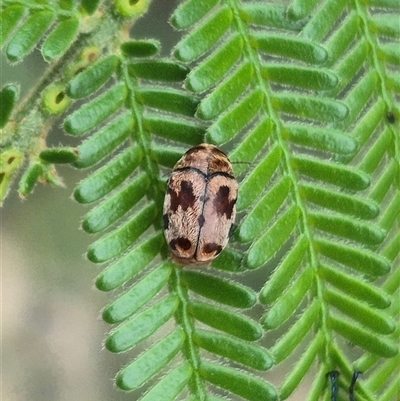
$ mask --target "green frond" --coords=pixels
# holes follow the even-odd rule
[[[170,19],[173,26],[182,31],[182,40],[174,47],[174,59],[158,57],[159,43],[153,40],[132,40],[125,37],[132,20],[146,10],[149,1],[102,3],[101,13],[95,13],[101,2],[81,0],[79,9],[74,2],[49,6],[48,2],[25,5],[6,0],[0,11],[0,42],[9,61],[20,62],[37,46],[52,69],[25,104],[18,104],[18,87],[7,83],[0,92],[0,126],[4,127],[6,151],[0,158],[0,189],[3,197],[26,156],[29,163],[19,182],[21,196],[29,194],[38,180],[61,184],[52,163],[69,163],[80,169],[90,168],[73,193],[78,203],[93,204],[81,224],[86,233],[100,233],[86,255],[95,264],[105,263],[95,282],[99,290],[117,292],[102,313],[103,319],[113,325],[104,345],[114,354],[133,350],[133,359],[117,374],[116,385],[127,391],[143,388],[139,401],[187,399],[193,401],[247,400],[252,401],[284,400],[295,394],[303,378],[311,376],[307,401],[334,400],[327,372],[340,370],[337,400],[343,399],[355,369],[364,372],[357,385],[357,399],[389,401],[398,393],[399,381],[393,372],[399,361],[399,249],[399,95],[400,91],[398,5],[395,0],[294,0],[286,5],[249,0],[188,0],[181,2]],[[232,162],[240,185],[237,204],[238,224],[229,245],[205,272],[176,266],[170,259],[162,231],[162,204],[165,191],[165,175],[188,148],[206,141],[223,147]],[[46,131],[61,114],[65,132],[76,137],[88,136],[76,147],[46,149],[38,135],[22,143],[20,133]],[[291,366],[284,378],[279,372],[282,361]],[[269,370],[279,378],[269,384]]]
[[[308,350],[293,366],[293,370],[280,386],[281,399],[287,398],[297,387],[301,380],[319,359],[318,374],[309,393],[310,399],[318,399],[322,392],[328,400],[329,385],[325,374],[330,370],[343,370],[346,382],[350,383],[351,371],[344,347],[339,337],[355,343],[367,356],[372,352],[390,360],[396,353],[396,315],[389,310],[393,297],[373,282],[378,276],[391,277],[398,254],[398,162],[398,128],[392,125],[398,113],[394,102],[398,79],[392,64],[398,65],[399,34],[396,14],[383,9],[398,7],[390,2],[372,6],[383,7],[375,10],[358,1],[351,3],[344,0],[294,1],[286,8],[276,4],[227,0],[196,5],[189,0],[178,8],[172,18],[174,26],[189,30],[175,49],[175,55],[180,60],[192,63],[192,69],[186,79],[186,88],[197,94],[202,94],[196,116],[209,124],[206,130],[206,140],[231,150],[230,156],[241,179],[237,207],[242,216],[234,237],[244,251],[241,268],[266,270],[264,266],[277,265],[271,276],[266,272],[259,299],[267,309],[260,322],[267,331],[274,330],[280,338],[271,349],[277,364],[291,356],[300,345]],[[312,327],[315,335],[308,347],[303,342]],[[372,392],[361,391],[365,399],[371,400]],[[373,364],[385,363],[378,357]]]

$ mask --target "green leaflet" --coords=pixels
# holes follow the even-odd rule
[[[294,21],[287,18],[287,10],[285,6],[278,4],[272,4],[256,2],[247,2],[241,5],[241,11],[243,14],[243,18],[248,21],[249,24],[253,24],[275,28],[285,29],[299,31],[304,25],[304,21]]]
[[[40,11],[30,15],[24,23],[17,31],[8,44],[6,51],[6,55],[11,62],[17,62],[22,60],[25,56],[31,52],[50,26],[53,20],[54,16],[53,12],[49,11]],[[18,12],[12,16],[15,17]],[[12,29],[10,25],[10,30]]]
[[[259,324],[246,317],[221,308],[197,301],[191,301],[189,308],[194,317],[204,323],[210,326],[247,341],[254,341],[259,339],[262,335],[262,330]]]
[[[141,161],[143,156],[142,152],[138,146],[135,146],[128,149],[117,158],[87,178],[78,185],[74,192],[74,196],[77,201],[81,203],[88,203],[93,202],[101,198],[117,187],[134,171]]]
[[[380,276],[388,273],[390,269],[390,264],[386,259],[378,254],[341,243],[336,243],[330,240],[318,239],[316,245],[322,254],[344,264],[349,267],[356,270],[372,276]]]
[[[290,114],[292,114],[300,118],[307,118],[327,122],[334,122],[342,120],[348,115],[349,111],[348,107],[344,103],[326,98],[317,97],[285,93],[280,93],[275,95],[274,96],[273,103],[276,108],[281,111]]]
[[[260,300],[263,304],[268,305],[272,303],[279,298],[279,297],[289,285],[294,275],[299,268],[303,260],[308,244],[306,239],[304,236],[297,239],[295,246],[285,255],[285,257],[276,268],[271,277],[263,287],[260,293]]]
[[[262,120],[256,124],[254,128],[245,133],[245,137],[242,140],[230,155],[230,160],[234,163],[234,170],[238,174],[247,168],[246,164],[251,165],[256,158],[258,154],[262,153],[265,150],[263,148],[268,140],[271,131],[272,125],[269,120]],[[239,203],[241,200],[242,194],[239,198]],[[249,189],[252,185],[248,185]]]
[[[261,193],[265,188],[267,184],[276,170],[281,157],[281,149],[275,145],[257,165],[250,173],[242,183],[239,189],[237,208],[240,211],[246,209]]]
[[[328,130],[318,127],[318,128],[300,125],[301,124],[287,124],[285,127],[285,134],[287,131],[288,138],[291,142],[318,150],[340,154],[351,155],[355,153],[358,148],[358,143],[354,138],[339,131]]]
[[[294,0],[290,6],[288,8],[288,15],[290,19],[299,20],[300,20],[306,17],[311,14],[312,11],[315,7],[318,2],[318,0],[301,1],[302,0]]]
[[[115,222],[133,207],[138,202],[144,197],[150,185],[150,181],[148,176],[144,174],[141,174],[133,180],[121,190],[94,208],[87,214],[82,224],[82,228],[89,233],[94,233],[103,230]]]
[[[368,176],[362,172],[359,172],[351,168],[338,163],[325,162],[315,158],[307,157],[293,157],[292,162],[294,167],[299,170],[299,172],[313,178],[344,188],[352,190],[362,190],[367,188],[370,184],[370,180]]]
[[[72,98],[77,99],[85,97],[93,93],[103,86],[109,79],[118,66],[119,64],[119,58],[115,56],[111,55],[100,60],[89,67],[75,77],[69,83],[67,87],[67,94]]]
[[[161,235],[159,234],[150,238],[132,249],[132,250],[115,262],[109,265],[96,279],[96,287],[102,291],[111,291],[124,283],[133,277],[141,271],[159,254],[163,239]]]
[[[363,326],[373,330],[381,334],[390,334],[394,332],[396,326],[394,321],[385,313],[380,310],[376,311],[366,305],[353,300],[353,298],[340,291],[332,289],[325,289],[324,298],[333,306],[340,311],[362,324]]]
[[[202,24],[189,35],[180,42],[175,51],[175,54],[178,59],[184,61],[192,61],[199,57],[202,54],[206,52],[221,38],[231,25],[232,19],[232,13],[230,9],[226,7],[227,8],[221,8],[213,15]]]
[[[164,264],[156,268],[150,273],[121,295],[103,310],[102,316],[105,321],[109,323],[117,323],[123,321],[149,302],[163,287],[167,285],[168,280],[171,273],[171,266]],[[158,235],[147,242],[148,247],[154,246],[161,241]]]
[[[127,322],[117,327],[108,337],[105,344],[106,348],[112,352],[123,352],[133,347],[151,335],[165,323],[167,322],[174,312],[177,306],[177,298],[171,295],[166,297],[142,312],[136,315]]]
[[[297,66],[293,66],[289,64],[279,64],[276,63],[272,64],[264,64],[262,72],[266,79],[284,85],[289,85],[297,87],[319,91],[334,89],[338,83],[338,77],[330,71],[319,68],[309,68]]]
[[[131,63],[129,67],[129,71],[132,76],[144,79],[159,81],[169,81],[173,82],[178,81],[182,81],[186,76],[189,71],[187,67],[181,64],[167,60],[149,60],[147,61],[136,61]]]
[[[131,115],[127,112],[113,119],[110,124],[107,125],[82,143],[78,148],[78,159],[74,164],[75,167],[80,168],[84,168],[89,167],[99,162],[114,151],[131,133],[134,126],[134,121]]]
[[[197,121],[184,121],[170,116],[166,116],[150,113],[145,116],[144,121],[145,126],[153,133],[161,137],[192,145],[198,144],[202,142],[202,138],[205,130]]]
[[[345,0],[327,1],[322,7],[320,7],[307,24],[307,25],[302,31],[301,36],[310,40],[317,42],[317,43],[323,39],[329,31],[333,25],[338,19],[342,13],[344,8],[347,4]]]
[[[395,356],[398,352],[396,342],[383,336],[377,337],[375,333],[358,325],[338,317],[330,316],[330,325],[332,328],[350,341],[372,353],[377,354],[383,357],[388,358]]]
[[[332,190],[318,185],[310,184],[302,184],[301,189],[306,199],[314,203],[329,209],[337,211],[346,214],[353,215],[359,218],[366,219],[373,219],[378,215],[379,209],[378,204],[369,199],[363,199],[360,197],[352,195],[348,195],[342,192]]]
[[[262,370],[267,370],[272,366],[273,362],[271,357],[267,351],[260,347],[224,334],[199,329],[196,331],[195,338],[195,342],[201,347],[211,352],[255,369]]]
[[[241,264],[243,257],[243,253],[236,250],[226,248],[220,255],[219,257],[212,262],[212,266],[216,268],[224,271],[233,272],[242,272],[243,268]]]
[[[179,5],[180,6],[175,10],[171,20],[173,26],[179,29],[184,29],[189,27],[196,23],[210,11],[213,9],[218,2],[218,0],[210,0],[199,2],[196,0],[189,0]]]
[[[0,40],[0,47],[2,47],[23,16],[26,9],[20,5],[12,5],[3,9],[0,15],[0,29],[1,33]]]
[[[400,28],[398,22],[398,16],[391,14],[380,13],[374,16],[371,21],[372,29],[385,36],[396,38],[400,37]]]
[[[33,162],[35,163],[31,163],[24,173],[20,181],[19,188],[19,193],[24,197],[31,193],[39,178],[43,173],[43,167],[41,163]]]
[[[263,231],[270,221],[276,214],[288,195],[291,183],[288,177],[284,177],[273,186],[256,204],[243,220],[235,235],[238,241],[245,243],[254,240]]]
[[[58,24],[47,37],[42,47],[42,53],[44,57],[47,61],[51,61],[60,57],[64,54],[71,45],[75,39],[78,33],[79,25],[79,21],[75,18],[69,18],[58,23]]]
[[[324,47],[328,50],[329,58],[329,64],[340,58],[343,53],[347,50],[354,38],[357,32],[358,26],[358,15],[354,12],[350,12],[344,19],[336,31],[332,35],[328,40]]]
[[[293,392],[305,375],[309,370],[312,364],[315,360],[318,354],[321,350],[323,346],[324,339],[322,333],[318,333],[315,337],[313,341],[308,346],[306,350],[302,355],[299,360],[289,374],[284,380],[280,387],[280,395],[281,399],[285,399]]]
[[[262,104],[264,97],[260,89],[252,92],[247,96],[240,100],[239,103],[225,113],[222,118],[208,129],[207,133],[207,137],[210,138],[210,142],[221,144],[230,140],[236,134],[246,126],[258,112]]]
[[[318,316],[320,312],[320,307],[317,302],[313,302],[307,309],[282,337],[276,341],[270,351],[274,359],[276,365],[291,355],[293,352],[300,344],[312,328],[312,327],[318,320]]]
[[[252,306],[256,303],[256,293],[249,288],[231,281],[223,280],[213,276],[206,275],[192,271],[182,271],[182,277],[183,283],[191,290],[214,301],[230,306],[240,308],[248,308]]]
[[[100,95],[91,102],[86,104],[72,114],[68,116],[64,122],[64,129],[69,133],[73,135],[81,135],[94,128],[119,109],[124,104],[125,98],[127,95],[127,90],[124,84],[120,84]]]
[[[55,148],[47,149],[41,152],[39,156],[43,161],[50,163],[60,163],[58,164],[67,163],[73,163],[79,158],[77,149],[69,147],[62,147],[60,148]]]
[[[389,296],[386,292],[379,289],[366,281],[363,281],[358,277],[343,273],[341,270],[323,264],[320,269],[320,275],[339,290],[345,290],[353,296],[376,308],[383,309],[389,307],[391,301]]]
[[[100,0],[83,0],[81,1],[82,5],[82,8],[90,15],[92,15],[97,9],[100,2]]]
[[[303,271],[290,285],[286,291],[275,303],[269,310],[265,317],[262,320],[263,327],[268,330],[274,329],[280,326],[288,319],[295,314],[296,311],[306,294],[310,290],[313,279],[313,270],[309,267]]]
[[[381,229],[369,223],[365,223],[352,218],[344,217],[338,215],[314,212],[309,214],[310,223],[318,229],[331,233],[335,235],[356,241],[368,245],[379,245],[385,239],[385,232]]]
[[[8,122],[14,107],[19,97],[19,87],[13,84],[8,84],[3,87],[0,92],[0,102],[1,106],[0,111],[0,128],[3,128]]]
[[[324,47],[320,46],[315,43],[300,38],[287,36],[280,36],[260,31],[253,34],[253,38],[257,43],[259,50],[263,52],[300,60],[310,64],[321,64],[326,61],[328,54]]]
[[[230,38],[225,42],[201,64],[196,68],[195,68],[188,74],[187,81],[187,87],[194,92],[199,93],[208,89],[212,86],[228,72],[241,55],[243,47],[243,40],[237,35]]]
[[[201,374],[204,378],[212,383],[244,398],[250,401],[257,401],[261,400],[266,401],[272,401],[277,400],[277,395],[274,387],[267,382],[228,367],[219,366],[213,363],[207,362],[203,362],[200,369]]]
[[[140,235],[147,230],[153,222],[157,214],[157,210],[154,203],[150,202],[147,206],[140,211],[125,223],[110,233],[98,240],[93,244],[90,247],[87,254],[88,259],[95,263],[100,263],[109,260],[114,257],[119,255],[138,239]]]
[[[192,372],[191,366],[188,362],[184,362],[177,367],[160,380],[154,387],[143,396],[139,401],[151,401],[155,400],[174,401],[179,394],[184,388],[187,384],[191,376]]]
[[[211,119],[216,117],[232,105],[248,86],[253,75],[253,67],[248,63],[239,67],[234,73],[229,76],[208,96],[201,102],[198,112],[199,117],[206,120]]]
[[[140,357],[120,371],[117,377],[117,386],[125,390],[132,390],[141,386],[149,379],[166,366],[170,361],[179,351],[183,345],[184,337],[183,331],[178,329],[167,336],[149,350],[141,355]]]
[[[128,42],[124,42],[121,46],[121,50],[125,56],[132,57],[149,57],[155,55],[159,52],[160,48],[160,42],[153,40],[133,40]]]
[[[277,252],[290,237],[295,227],[298,217],[299,212],[296,206],[293,205],[280,216],[271,227],[260,236],[251,246],[244,260],[245,266],[250,269],[255,269],[262,266],[265,263]]]
[[[136,94],[138,100],[147,106],[157,109],[184,115],[191,117],[194,115],[199,102],[197,98],[193,96],[189,96],[186,92],[175,90],[156,88],[147,88],[145,87],[138,90]]]

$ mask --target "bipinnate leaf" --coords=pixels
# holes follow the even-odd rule
[[[118,353],[132,350],[133,358],[117,375],[116,384],[127,392],[146,386],[138,400],[147,401],[185,399],[192,401],[220,401],[224,398],[257,401],[296,399],[344,399],[354,368],[366,373],[355,387],[356,399],[392,401],[397,382],[392,372],[398,361],[399,275],[396,265],[399,255],[398,96],[400,92],[398,6],[395,1],[294,0],[288,3],[233,0],[183,0],[172,15],[171,24],[183,32],[172,58],[160,58],[158,41],[127,38],[127,26],[148,8],[148,0],[105,2],[64,2],[50,5],[45,2],[20,5],[7,0],[0,13],[1,43],[10,62],[20,62],[37,46],[51,66],[37,92],[39,100],[28,98],[33,110],[18,104],[15,84],[6,85],[0,94],[2,104],[1,122],[7,142],[18,141],[26,127],[45,138],[55,116],[65,113],[63,127],[68,134],[89,137],[75,148],[36,145],[22,151],[8,148],[1,159],[0,187],[4,195],[25,154],[30,158],[20,180],[20,196],[30,194],[38,180],[60,184],[52,163],[71,163],[79,169],[94,167],[73,192],[78,203],[96,203],[81,223],[86,232],[100,234],[87,253],[92,263],[107,263],[95,281],[98,289],[117,293],[103,311],[103,320],[114,325],[105,343],[108,350]],[[239,185],[237,216],[228,246],[208,269],[177,266],[170,258],[161,225],[166,176],[186,150],[204,141],[218,145],[230,157]],[[279,369],[283,360],[291,368],[271,386],[267,369]],[[305,376],[312,378],[307,396],[295,393]],[[337,388],[332,386],[326,374],[331,371],[341,371]],[[357,349],[349,353],[348,341]]]
[[[237,250],[226,250],[212,265],[236,272],[251,270],[264,282],[258,298],[266,310],[260,321],[267,333],[273,330],[278,340],[271,348],[277,364],[302,350],[303,355],[293,360],[293,369],[279,386],[280,400],[289,397],[314,365],[319,364],[309,394],[311,400],[330,397],[326,374],[329,370],[340,370],[346,384],[351,382],[351,357],[338,337],[350,340],[369,360],[370,366],[379,366],[381,359],[394,357],[394,340],[399,338],[394,322],[399,313],[390,311],[392,296],[380,288],[381,280],[390,279],[394,273],[394,261],[398,256],[398,212],[399,194],[396,138],[399,133],[393,124],[398,117],[396,97],[400,91],[400,81],[394,68],[400,64],[399,29],[394,23],[396,6],[389,0],[353,5],[341,0],[313,1],[295,0],[288,5],[257,2],[196,2],[189,0],[178,7],[171,19],[176,27],[188,30],[175,49],[176,58],[190,63],[192,68],[186,79],[186,88],[199,95],[200,103],[196,115],[207,124],[206,139],[227,149],[240,182],[237,206],[240,220],[234,234]],[[195,318],[212,327],[229,332],[211,317],[213,310],[198,303],[191,303]],[[223,259],[241,262],[240,268],[228,269]],[[371,392],[360,390],[365,400],[375,400]],[[379,390],[385,397],[393,391],[382,386]],[[206,346],[211,347],[213,337],[211,333]],[[377,340],[371,345],[373,332]],[[227,321],[234,320],[228,313]]]

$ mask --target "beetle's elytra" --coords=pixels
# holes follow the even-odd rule
[[[208,264],[220,254],[227,244],[231,227],[235,219],[238,185],[234,175],[231,163],[226,155],[214,145],[206,144],[201,144],[188,150],[176,164],[168,182],[167,192],[165,197],[163,213],[165,236],[175,262],[182,265],[203,265]]]

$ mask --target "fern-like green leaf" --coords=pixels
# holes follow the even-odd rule
[[[153,40],[136,40],[115,32],[128,32],[132,19],[147,10],[148,0],[105,2],[80,1],[51,6],[46,2],[27,4],[5,0],[0,9],[0,41],[10,62],[20,62],[37,46],[53,71],[33,92],[42,96],[17,106],[15,86],[5,85],[0,96],[6,107],[1,114],[6,150],[1,156],[0,187],[4,195],[25,154],[30,161],[20,180],[20,195],[29,195],[38,180],[60,184],[52,163],[69,162],[79,169],[90,168],[88,175],[77,186],[73,195],[78,202],[93,205],[81,224],[86,232],[100,234],[86,255],[93,263],[108,263],[95,281],[99,290],[117,292],[103,312],[103,320],[114,325],[105,342],[107,350],[117,353],[133,350],[134,357],[117,375],[116,386],[128,391],[143,388],[139,401],[164,401],[182,399],[201,401],[242,400],[263,401],[302,397],[296,393],[303,378],[310,377],[308,401],[343,399],[355,370],[364,372],[356,386],[357,399],[391,401],[398,393],[399,382],[394,372],[399,360],[399,270],[396,266],[399,256],[399,116],[398,97],[400,91],[398,5],[395,0],[294,0],[288,3],[235,0],[183,0],[171,17],[171,24],[183,34],[170,59],[158,56],[159,44]],[[240,185],[237,203],[238,220],[229,245],[206,271],[179,267],[170,260],[162,231],[162,209],[166,174],[189,147],[206,141],[222,147],[232,161]],[[74,137],[88,136],[78,147],[48,149],[35,138],[19,144],[20,133],[47,130],[64,111],[64,130]],[[340,380],[331,386],[328,372],[340,371]],[[284,361],[290,367],[282,379],[279,369]],[[356,349],[349,353],[349,341]]]

